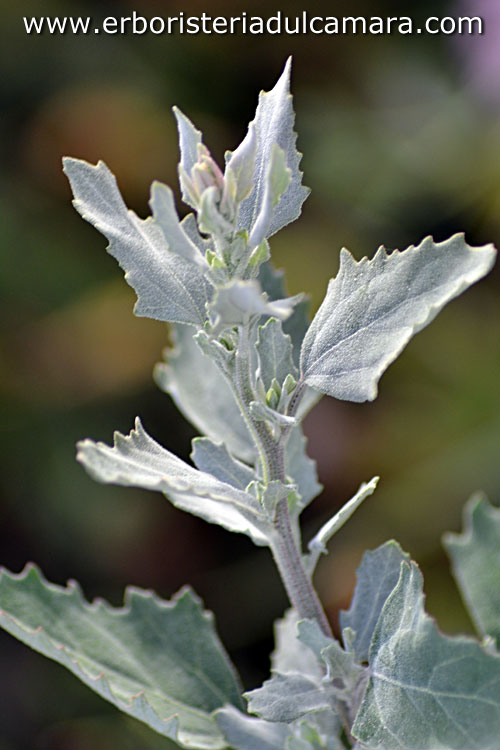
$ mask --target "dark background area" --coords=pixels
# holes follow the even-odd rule
[[[464,230],[470,244],[500,241],[500,6],[493,0],[425,2],[402,9],[401,2],[315,3],[306,9],[327,15],[453,15],[483,15],[486,32],[483,36],[180,36],[27,36],[22,15],[128,15],[133,9],[147,16],[191,13],[272,15],[278,8],[250,1],[239,8],[226,0],[203,2],[24,2],[0,6],[0,262],[0,452],[1,460],[0,563],[17,572],[31,559],[57,584],[76,577],[89,598],[101,595],[118,606],[128,583],[152,589],[167,598],[188,581],[216,614],[219,630],[248,687],[256,685],[267,673],[273,621],[287,605],[268,553],[250,542],[173,509],[161,495],[95,484],[74,461],[74,442],[87,436],[109,442],[114,428],[128,433],[138,413],[150,435],[186,459],[194,432],[152,382],[151,371],[168,339],[165,325],[131,315],[135,296],[105,248],[106,240],[75,214],[60,163],[62,155],[105,160],[117,177],[127,204],[145,217],[150,183],[155,178],[176,186],[177,140],[171,106],[176,104],[204,131],[206,143],[218,160],[239,143],[254,112],[259,90],[272,88],[289,53],[294,55],[293,85],[304,180],[312,189],[301,219],[272,240],[273,262],[287,271],[289,292],[309,291],[313,310],[321,301],[328,277],[336,273],[339,248],[345,245],[358,257],[372,255],[380,244],[401,249],[431,233],[437,241]],[[444,311],[408,348],[382,379],[379,398],[374,404],[355,405],[324,398],[308,418],[305,427],[325,492],[304,515],[306,539],[372,475],[381,474],[379,489],[335,539],[318,569],[317,584],[333,623],[349,601],[361,552],[395,536],[421,565],[425,575],[428,608],[446,632],[472,632],[456,591],[439,541],[444,530],[458,530],[463,502],[480,487],[497,503],[500,496],[498,449],[500,430],[499,275],[497,270]],[[64,671],[0,632],[0,750],[104,750],[169,747],[169,743],[125,718]],[[305,8],[293,0],[280,9],[292,16]]]

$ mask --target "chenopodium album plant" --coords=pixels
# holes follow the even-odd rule
[[[496,254],[492,245],[470,248],[460,233],[438,244],[430,237],[402,252],[379,249],[372,260],[357,261],[342,249],[339,270],[309,327],[303,296],[285,297],[281,275],[270,266],[269,237],[298,217],[308,191],[302,184],[287,66],[273,90],[260,96],[256,114],[241,145],[226,156],[224,172],[216,165],[195,126],[176,109],[180,141],[179,175],[183,199],[195,211],[179,222],[171,189],[160,183],[152,184],[150,218],[142,220],[126,208],[112,174],[102,161],[96,167],[75,159],[64,160],[78,211],[109,239],[108,251],[118,260],[137,295],[136,314],[170,322],[176,345],[156,371],[156,380],[203,435],[193,441],[192,466],[170,453],[146,433],[139,420],[128,437],[116,433],[114,447],[84,439],[77,457],[97,481],[159,490],[176,506],[248,537],[271,550],[292,606],[277,626],[271,679],[242,696],[239,680],[214,630],[213,620],[188,588],[166,603],[150,592],[129,588],[123,609],[114,609],[102,601],[87,604],[75,583],[63,588],[48,583],[33,565],[19,575],[3,571],[0,581],[1,624],[10,633],[68,668],[97,693],[181,746],[211,750],[228,747],[240,750],[439,750],[500,750],[500,513],[483,498],[473,498],[466,508],[464,533],[445,538],[458,585],[482,639],[444,636],[424,610],[421,572],[394,540],[364,554],[351,607],[340,615],[341,641],[335,639],[311,579],[330,538],[377,485],[376,476],[318,531],[304,552],[299,522],[301,511],[321,490],[313,460],[307,456],[301,420],[322,394],[358,403],[376,398],[378,379],[415,333],[428,324],[445,304],[490,271]]]

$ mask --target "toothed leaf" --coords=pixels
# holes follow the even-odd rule
[[[403,252],[395,251],[389,254],[381,247],[371,261],[365,258],[357,262],[346,249],[341,252],[340,267],[337,276],[329,282],[327,293],[304,339],[301,354],[301,370],[304,381],[313,388],[336,398],[357,402],[372,400],[376,397],[378,380],[389,365],[401,352],[413,335],[430,323],[444,305],[485,275],[494,263],[496,252],[492,245],[475,248],[466,245],[463,235],[458,234],[437,245],[429,236],[417,247],[411,246]]]
[[[64,170],[71,184],[75,199],[74,204],[81,216],[104,234],[109,241],[108,251],[119,263],[125,272],[125,279],[135,291],[138,298],[134,310],[135,314],[163,321],[184,323],[202,327],[206,318],[205,306],[211,296],[211,287],[197,266],[178,253],[169,251],[163,231],[151,218],[143,220],[127,209],[119,191],[114,176],[102,161],[95,166],[80,160],[64,159]]]
[[[78,459],[94,479],[102,482],[144,488],[162,492],[175,506],[232,531],[246,533],[258,545],[267,545],[269,528],[265,513],[256,498],[228,484],[205,472],[200,471],[189,465],[154,441],[144,430],[138,419],[135,428],[127,438],[116,432],[114,447],[88,440],[79,443]]]
[[[352,729],[353,736],[360,740],[363,748],[377,750],[382,747],[386,750],[497,750],[500,733],[500,658],[482,648],[478,642],[466,637],[447,637],[439,632],[433,620],[425,614],[423,607],[422,577],[416,565],[402,562],[399,581],[383,607],[372,638],[369,657],[370,679]]]
[[[28,566],[23,573],[16,575],[3,570],[0,575],[0,626],[36,650],[63,665],[96,692],[126,713],[144,722],[157,732],[173,739],[183,746],[216,750],[225,746],[225,742],[210,713],[227,703],[241,707],[237,677],[215,632],[211,615],[204,612],[197,597],[186,589],[168,603],[149,591],[127,588],[124,608],[113,608],[104,601],[87,602],[76,583],[65,588],[48,583],[34,566]]]
[[[309,192],[301,183],[302,174],[298,167],[302,156],[296,151],[296,134],[294,130],[294,115],[291,95],[289,90],[291,61],[289,59],[281,76],[271,92],[261,92],[255,118],[249,126],[254,128],[257,143],[251,193],[242,203],[240,208],[238,226],[249,231],[253,228],[264,206],[268,171],[272,158],[273,150],[276,144],[283,150],[287,167],[291,172],[290,183],[272,212],[272,217],[267,226],[266,237],[270,236],[295,219],[300,215],[302,205]]]

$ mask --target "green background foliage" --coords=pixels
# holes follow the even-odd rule
[[[287,269],[290,293],[307,290],[316,309],[337,266],[338,250],[345,244],[357,258],[374,253],[379,244],[402,248],[432,232],[437,242],[461,230],[473,246],[499,240],[500,160],[500,87],[490,67],[495,64],[495,16],[486,14],[485,37],[284,37],[25,36],[22,14],[80,15],[175,14],[184,4],[156,2],[77,2],[49,0],[43,4],[25,1],[1,9],[1,46],[0,302],[2,323],[0,389],[1,493],[0,562],[18,572],[28,558],[36,561],[50,580],[79,579],[88,598],[99,594],[119,605],[125,583],[156,589],[166,599],[188,580],[216,615],[220,633],[241,671],[247,689],[256,686],[267,673],[272,619],[280,615],[286,599],[266,551],[169,506],[160,495],[94,484],[74,461],[74,443],[87,435],[108,442],[115,427],[126,433],[137,412],[151,435],[186,459],[194,433],[152,381],[151,370],[167,340],[166,325],[132,317],[134,296],[104,248],[104,239],[74,213],[59,158],[64,154],[95,161],[102,157],[117,176],[127,203],[145,217],[150,182],[155,178],[176,184],[177,136],[170,108],[175,103],[204,131],[207,145],[221,163],[224,148],[237,146],[255,109],[259,89],[272,87],[289,53],[294,54],[293,88],[305,184],[313,189],[300,222],[279,234],[271,243],[274,263]],[[430,328],[420,334],[383,378],[376,403],[358,405],[324,399],[306,420],[310,454],[317,458],[325,493],[304,516],[310,534],[366,480],[377,473],[382,479],[376,493],[342,531],[318,570],[318,586],[331,618],[348,605],[361,552],[394,536],[423,567],[429,609],[447,632],[472,630],[458,597],[439,541],[443,530],[458,529],[463,501],[480,486],[494,500],[500,498],[497,450],[500,422],[498,386],[500,321],[497,271],[444,311]],[[13,676],[0,684],[0,750],[158,749],[169,744],[119,715],[55,664],[48,663],[2,633],[0,643],[3,673]],[[418,15],[480,13],[482,4],[444,1],[419,4]],[[234,14],[234,4],[221,0],[207,6],[196,0],[189,11]],[[381,16],[401,13],[401,4],[387,0],[376,5]],[[266,3],[247,2],[247,13],[270,13]],[[353,15],[352,3],[336,2],[335,15]],[[356,15],[375,12],[368,0],[356,4]],[[304,10],[293,0],[282,7],[290,14]],[[317,3],[317,13],[333,13],[330,5]]]

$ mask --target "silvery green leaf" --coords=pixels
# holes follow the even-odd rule
[[[247,698],[249,711],[268,721],[287,723],[291,722],[312,711],[327,711],[332,710],[334,703],[334,697],[329,685],[320,686],[311,678],[298,673],[289,672],[285,674],[276,673],[259,688],[245,693],[243,697]]]
[[[395,251],[389,254],[381,247],[371,261],[365,258],[358,262],[344,249],[341,253],[339,273],[329,282],[328,291],[304,339],[301,354],[301,373],[306,384],[336,398],[359,402],[376,398],[378,379],[415,334],[431,322],[443,306],[485,275],[494,263],[496,252],[492,245],[475,248],[466,245],[463,234],[456,234],[445,242],[435,243],[429,236],[417,247],[411,246],[403,252]]]
[[[199,470],[210,474],[220,480],[241,490],[245,490],[250,483],[257,480],[257,477],[254,470],[247,465],[232,456],[228,451],[224,444],[213,442],[210,438],[204,437],[200,437],[193,440],[193,450],[191,456],[194,463]]]
[[[179,137],[179,144],[181,156],[179,167],[181,188],[183,201],[194,208],[197,208],[197,202],[193,198],[188,186],[183,178],[190,175],[192,169],[198,160],[198,147],[202,142],[202,132],[195,128],[191,121],[175,106],[173,110],[176,119]]]
[[[205,306],[211,295],[211,287],[198,267],[180,255],[167,249],[164,235],[160,228],[152,219],[142,220],[126,207],[118,189],[115,178],[102,161],[96,167],[78,159],[64,159],[64,169],[70,181],[75,198],[74,205],[81,215],[106,236],[109,241],[108,252],[116,258],[125,272],[125,279],[136,291],[138,298],[134,311],[138,315],[165,321],[185,323],[201,327],[206,319]]]
[[[497,646],[500,650],[500,509],[491,505],[486,497],[478,495],[470,499],[465,508],[464,515],[464,530],[462,534],[446,534],[444,541],[445,547],[452,560],[454,574],[465,602],[481,636],[492,636],[495,640]]]
[[[192,467],[154,441],[143,429],[138,419],[134,430],[127,437],[115,432],[114,447],[88,440],[79,443],[78,458],[93,478],[100,482],[145,488],[162,492],[177,507],[200,517],[212,523],[217,523],[228,530],[248,534],[257,545],[264,545],[268,543],[269,524],[265,513],[260,504],[253,496]]]
[[[322,491],[323,487],[318,481],[316,466],[316,462],[308,456],[306,450],[307,440],[303,433],[301,425],[297,425],[291,431],[285,449],[285,473],[297,486],[297,491],[300,496],[300,500],[297,506],[297,512],[299,513]]]
[[[324,524],[313,538],[308,545],[310,552],[308,562],[308,566],[311,573],[313,572],[321,554],[327,554],[327,545],[329,541],[353,514],[366,498],[375,491],[380,477],[373,477],[369,482],[361,484],[356,494],[330,519]]]
[[[249,319],[256,315],[267,315],[282,319],[285,319],[290,316],[296,303],[300,299],[299,295],[281,300],[267,301],[258,282],[254,280],[245,281],[239,280],[233,280],[224,287],[218,287],[212,300],[208,307],[212,324],[218,331],[224,328],[248,323]]]
[[[369,657],[370,679],[361,705],[352,728],[352,733],[366,749],[403,750],[497,750],[500,733],[500,657],[487,652],[478,642],[466,637],[447,637],[440,633],[432,619],[425,614],[423,606],[422,577],[416,565],[402,562],[399,581],[383,607],[372,637]]]
[[[269,93],[261,92],[255,118],[249,126],[254,128],[257,142],[253,180],[253,190],[240,207],[238,227],[250,231],[254,225],[262,209],[266,187],[266,175],[275,143],[285,152],[287,166],[291,171],[292,175],[290,184],[273,211],[273,216],[267,233],[268,237],[298,217],[303,203],[310,191],[301,185],[302,175],[299,168],[301,156],[296,149],[296,134],[293,129],[294,125],[294,115],[291,95],[289,91],[291,60],[288,60],[283,73],[273,89]]]
[[[274,626],[275,640],[275,649],[271,656],[271,671],[283,673],[294,672],[308,676],[317,682],[321,681],[323,673],[317,658],[308,645],[304,644],[299,638],[298,624],[300,619],[294,609],[289,609],[282,619],[276,621]]]
[[[172,191],[168,186],[158,182],[152,184],[150,205],[153,212],[153,218],[162,231],[169,250],[178,254],[203,269],[208,269],[208,264],[197,245],[192,242],[179,220]]]
[[[232,152],[226,152],[226,168],[225,175],[232,171],[236,184],[235,200],[238,204],[247,197],[253,186],[255,160],[257,141],[253,124],[250,124],[246,136],[239,146]]]
[[[214,717],[228,744],[236,750],[283,750],[286,739],[291,733],[290,727],[283,723],[269,722],[246,715],[232,706],[215,711]]]
[[[289,373],[295,378],[299,377],[292,358],[292,346],[291,337],[283,332],[281,321],[271,317],[263,326],[259,326],[256,346],[259,357],[259,374],[266,391],[271,387],[274,378],[281,386]]]
[[[356,656],[359,662],[367,662],[371,640],[383,606],[399,580],[401,561],[409,561],[409,556],[401,549],[397,542],[389,541],[372,551],[365,552],[356,574],[357,582],[350,609],[340,612],[340,625],[342,629],[349,628],[355,631],[354,646]]]
[[[249,463],[255,461],[255,447],[227,381],[210,358],[202,353],[192,335],[192,330],[187,326],[175,325],[170,328],[171,336],[174,340],[174,349],[165,351],[166,362],[158,364],[155,369],[155,378],[160,388],[170,394],[176,405],[188,420],[201,432],[216,442],[224,442],[231,454]]]
[[[94,691],[126,713],[148,724],[152,729],[184,746],[216,750],[225,746],[224,738],[210,714],[226,703],[242,706],[238,680],[214,629],[212,615],[203,611],[200,601],[190,590],[183,590],[168,603],[151,592],[131,587],[126,590],[124,607],[116,609],[100,599],[88,604],[75,582],[64,588],[47,582],[34,566],[30,565],[19,575],[3,570],[0,575],[0,625],[10,633],[39,652],[63,665]]]
[[[265,184],[260,211],[251,230],[249,238],[249,243],[251,247],[258,247],[269,235],[270,226],[273,219],[274,210],[280,199],[287,189],[291,179],[291,171],[287,166],[285,152],[276,143],[271,152],[271,158],[266,170],[265,179]]]

